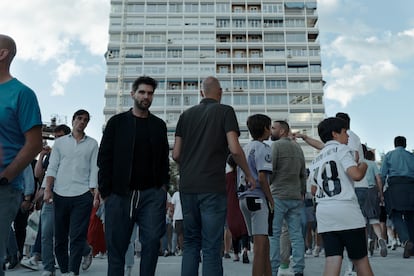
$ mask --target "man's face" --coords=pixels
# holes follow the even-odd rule
[[[280,124],[281,123],[275,122],[274,122],[271,127],[271,140],[274,141],[279,140],[281,136],[281,129],[282,131]]]
[[[72,122],[73,129],[79,132],[84,132],[84,130],[88,124],[89,120],[89,118],[87,114],[82,114],[84,115],[77,115],[73,121]]]
[[[343,128],[340,133],[333,132],[333,136],[334,140],[335,140],[342,144],[348,144],[348,140],[349,136],[347,133],[347,130]]]
[[[147,111],[151,105],[152,103],[154,91],[153,87],[150,85],[144,84],[140,84],[137,89],[136,91],[131,91],[131,95],[134,101],[134,106],[140,110],[143,111]]]

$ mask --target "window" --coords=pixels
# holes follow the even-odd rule
[[[245,20],[240,19],[237,19],[233,20],[233,27],[237,28],[241,28],[245,27]]]
[[[248,19],[248,25],[249,27],[256,28],[261,27],[261,20],[254,19],[250,19],[249,21]]]
[[[182,4],[183,3],[170,3],[169,6],[169,12],[172,13],[181,13],[183,11]]]
[[[287,33],[286,36],[286,42],[306,42],[306,34],[304,33]]]
[[[250,104],[253,105],[263,105],[264,103],[264,95],[262,94],[251,94],[250,97]]]
[[[262,9],[264,13],[281,14],[283,14],[283,4],[263,4],[263,8]]]
[[[167,105],[170,106],[180,106],[181,104],[181,96],[179,95],[167,95]]]
[[[250,65],[250,72],[253,73],[260,73],[264,72],[262,70],[262,66],[260,65]]]
[[[159,106],[164,107],[165,103],[165,96],[163,95],[159,95],[155,94],[153,98],[152,105],[153,106]]]
[[[286,105],[287,103],[287,95],[285,94],[269,94],[266,96],[267,104],[270,105]]]
[[[275,73],[284,74],[286,70],[284,64],[267,64],[266,63],[265,68],[266,73]]]
[[[285,89],[286,87],[286,80],[266,80],[266,88],[269,89]]]
[[[265,33],[264,36],[264,41],[267,42],[284,42],[284,34],[282,33]]]
[[[234,94],[233,97],[233,104],[236,105],[247,105],[248,103],[248,99],[246,95],[242,95]]]
[[[249,85],[250,83],[250,89],[262,89],[264,88],[264,84],[263,80],[250,80]]]
[[[189,106],[198,104],[199,100],[198,101],[198,96],[196,95],[185,95],[183,96],[184,104],[184,105]]]
[[[230,27],[230,20],[228,19],[217,19],[217,27],[220,28],[226,28]]]

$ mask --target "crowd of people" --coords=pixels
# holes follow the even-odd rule
[[[202,81],[201,102],[183,112],[177,123],[172,158],[179,166],[179,185],[171,196],[170,155],[166,123],[149,111],[158,82],[149,76],[141,76],[134,81],[130,94],[134,104],[130,110],[115,115],[108,120],[100,144],[84,132],[91,117],[88,111],[79,108],[72,116],[72,129],[65,125],[59,125],[54,130],[55,139],[52,149],[43,143],[40,110],[35,93],[10,74],[10,66],[16,53],[16,44],[10,36],[0,35],[0,257],[5,260],[0,276],[5,275],[6,263],[9,270],[18,263],[31,269],[39,269],[39,260],[43,263],[42,276],[56,275],[56,265],[63,275],[78,275],[90,266],[93,256],[107,255],[107,276],[131,275],[135,252],[140,251],[139,276],[155,276],[159,256],[173,253],[182,257],[181,276],[198,275],[201,261],[203,275],[223,275],[223,258],[230,258],[230,247],[234,254],[233,260],[249,263],[248,251],[253,250],[252,276],[305,275],[305,254],[319,256],[322,247],[325,255],[324,275],[339,275],[343,260],[347,262],[351,273],[373,275],[368,256],[377,248],[382,257],[387,257],[387,243],[394,249],[398,239],[404,248],[403,257],[408,258],[414,254],[414,155],[406,150],[406,138],[398,135],[394,141],[395,149],[385,155],[379,170],[374,155],[351,130],[349,114],[338,112],[336,116],[324,119],[318,126],[319,140],[300,133],[293,133],[285,120],[273,120],[264,114],[254,114],[247,118],[247,125],[252,141],[242,147],[239,141],[240,130],[235,111],[231,106],[220,104],[223,91],[217,78],[208,77]],[[298,138],[320,151],[308,169]],[[26,239],[26,227],[38,228],[30,243]],[[30,252],[23,248],[30,244]]]

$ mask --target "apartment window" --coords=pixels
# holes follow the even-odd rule
[[[169,3],[169,12],[172,13],[181,13],[183,11],[182,4],[183,3]]]
[[[290,73],[303,74],[308,73],[308,66],[306,65],[294,64],[296,65],[288,65],[288,73]]]
[[[269,89],[286,89],[286,80],[266,80],[266,88]]]
[[[182,50],[180,49],[169,49],[167,53],[167,56],[170,58],[181,58],[182,56]]]
[[[283,19],[265,19],[264,22],[264,27],[266,28],[283,27]]]
[[[181,104],[181,95],[167,95],[167,105],[170,106],[180,106]]]
[[[199,7],[198,3],[185,3],[185,12],[188,13],[198,13],[199,9]]]
[[[237,111],[236,114],[237,119],[239,123],[241,123],[245,124],[247,121],[248,116],[248,112],[244,111]],[[240,138],[243,139],[242,137],[243,137],[243,133],[247,135],[244,138],[248,138],[248,131],[244,132],[242,131],[240,135]]]
[[[245,37],[241,35],[237,35],[234,37],[234,41],[237,42],[245,42]]]
[[[233,80],[233,84],[234,90],[239,89],[247,89],[247,80]]]
[[[132,13],[143,13],[145,12],[145,8],[144,4],[128,4],[127,7],[127,12]]]
[[[249,41],[252,42],[261,42],[261,36],[259,35],[252,35],[250,36],[249,37]]]
[[[218,53],[218,57],[222,58],[226,58],[229,57],[229,51],[225,50],[220,50]]]
[[[234,53],[234,57],[237,58],[242,58],[246,57],[246,51],[242,50],[236,50]]]
[[[214,4],[212,3],[201,3],[200,12],[203,13],[214,13]]]
[[[248,103],[248,99],[247,95],[242,95],[234,94],[233,97],[233,104],[236,105],[247,105]]]
[[[262,73],[262,66],[260,65],[250,65],[250,72],[253,73]]]
[[[233,12],[236,13],[243,13],[244,11],[244,6],[233,6]]]
[[[241,28],[245,27],[245,20],[240,19],[237,19],[233,20],[233,27],[237,28]]]
[[[316,56],[316,57],[320,56],[320,49],[318,48],[309,48],[309,56]]]
[[[286,27],[305,27],[305,20],[303,19],[286,19]]]
[[[284,34],[282,33],[265,33],[264,36],[264,41],[267,42],[284,42]]]
[[[309,94],[304,94],[302,95],[290,95],[289,99],[289,103],[295,105],[306,105],[310,104],[310,99]]]
[[[131,33],[129,34],[127,34],[127,39],[126,37],[127,42],[132,43],[139,43],[143,42],[143,34]]]
[[[315,95],[313,96],[312,97],[312,103],[315,104],[323,104],[323,99],[322,95]]]
[[[147,34],[146,37],[146,41],[149,42],[154,43],[158,43],[165,42],[165,34]]]
[[[219,68],[219,73],[229,73],[229,66],[219,66],[219,67],[218,70]]]
[[[286,105],[287,103],[287,95],[285,94],[267,94],[266,96],[266,100],[268,105]]]
[[[222,94],[221,101],[222,104],[231,105],[232,105],[232,96],[229,94]]]
[[[262,94],[251,94],[250,97],[250,104],[253,105],[263,105],[264,103],[264,95]]]
[[[266,63],[265,68],[266,73],[275,73],[284,74],[286,70],[286,68],[284,64],[267,64]]]
[[[257,6],[249,6],[248,8],[249,12],[256,13],[254,12],[259,12],[259,7]]]
[[[199,100],[198,101],[198,96],[196,95],[184,95],[183,97],[184,105],[189,106],[190,106],[198,104]]]
[[[317,80],[319,81],[312,81],[311,84],[311,89],[315,89],[316,90],[321,89],[323,88],[323,84],[322,80]]]
[[[105,100],[106,102],[106,106],[110,106],[113,107],[117,105],[117,97],[115,96],[106,96]]]
[[[306,42],[306,34],[304,33],[287,33],[286,36],[286,42]]]
[[[261,26],[261,20],[251,19],[252,20],[248,20],[248,23],[249,27],[256,28],[262,27]]]
[[[283,14],[283,4],[263,4],[262,11],[265,13],[270,13],[275,14],[273,13],[279,14]]]
[[[243,66],[235,65],[234,68],[234,73],[246,73],[246,68]]]
[[[164,107],[165,103],[165,96],[163,95],[154,94],[152,104],[152,106],[157,106]]]
[[[251,50],[250,53],[250,57],[253,58],[260,58],[261,56],[261,51],[259,50]]]
[[[228,19],[217,19],[217,27],[220,28],[226,28],[230,27],[230,20]]]
[[[309,82],[307,81],[289,81],[289,89],[309,89]]]
[[[167,10],[167,5],[162,3],[158,3],[154,4],[147,4],[147,12],[150,13],[165,13]]]
[[[227,3],[217,3],[216,6],[216,13],[226,13],[230,12],[230,6],[229,2],[225,2]]]
[[[321,65],[319,64],[311,64],[310,67],[310,72],[313,73],[321,73]]]
[[[198,88],[197,83],[198,82],[185,82],[184,84],[185,90],[196,90]]]
[[[264,88],[264,84],[263,80],[251,80],[249,81],[250,89],[262,89]]]
[[[171,124],[176,124],[180,116],[180,113],[176,112],[170,112],[166,114],[168,115],[167,116],[166,123]]]

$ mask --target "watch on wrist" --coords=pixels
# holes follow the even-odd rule
[[[5,177],[1,177],[0,180],[0,186],[8,185],[9,184],[9,180]]]

